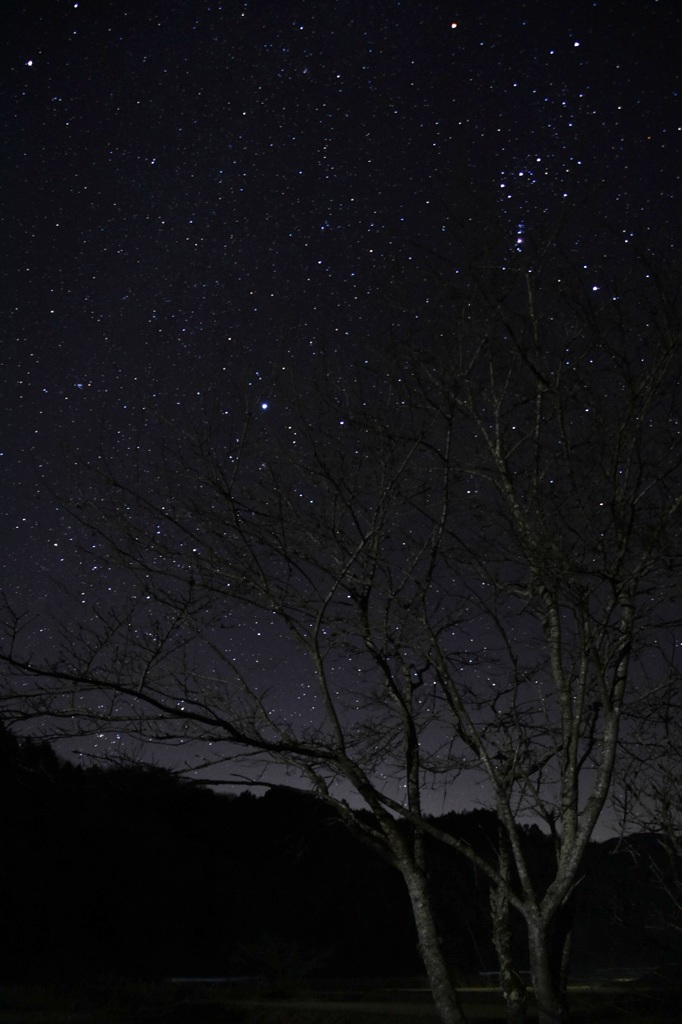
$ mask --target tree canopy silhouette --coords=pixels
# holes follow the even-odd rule
[[[112,572],[107,606],[99,594],[83,616],[65,621],[64,642],[56,654],[33,658],[22,636],[22,619],[9,613],[4,658],[23,706],[81,728],[114,729],[150,741],[202,741],[208,759],[234,765],[234,779],[257,781],[279,764],[300,784],[329,801],[400,869],[410,898],[424,961],[443,1022],[463,1019],[434,926],[423,843],[427,833],[470,857],[492,882],[495,937],[510,1014],[522,1017],[524,999],[507,940],[509,908],[523,916],[540,1024],[562,1020],[572,900],[588,844],[611,791],[624,722],[640,713],[680,671],[668,641],[679,597],[681,507],[679,292],[644,260],[632,262],[627,277],[594,292],[556,246],[547,246],[536,263],[475,264],[413,334],[379,343],[349,367],[330,360],[278,384],[279,409],[264,411],[223,395],[203,422],[155,422],[147,428],[147,459],[103,453],[73,509]],[[498,818],[498,840],[488,857],[438,828],[425,815],[425,795],[434,788],[467,793],[472,785]],[[256,610],[296,672],[265,675],[235,651],[232,629]],[[530,866],[521,826],[540,821],[554,843],[554,869],[539,880]]]

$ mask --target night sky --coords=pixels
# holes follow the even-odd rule
[[[74,574],[71,552],[78,533],[53,496],[74,460],[91,453],[103,424],[125,450],[141,443],[134,426],[143,403],[156,400],[181,421],[198,394],[239,378],[266,414],[278,405],[270,383],[282,365],[301,371],[324,350],[362,354],[394,316],[387,299],[399,270],[418,286],[424,250],[448,253],[453,223],[470,219],[477,203],[501,214],[511,250],[522,248],[528,231],[548,229],[561,209],[572,211],[574,251],[596,289],[606,237],[612,254],[634,245],[643,226],[663,232],[679,217],[682,122],[679,101],[682,14],[673,0],[566,2],[562,0],[363,0],[229,0],[225,2],[93,0],[8,4],[2,29],[3,205],[2,426],[0,466],[0,560],[2,587],[20,606],[40,607],[54,592],[50,577]],[[588,239],[594,220],[609,226],[599,242]]]

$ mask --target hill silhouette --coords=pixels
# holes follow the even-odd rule
[[[171,977],[259,976],[276,989],[301,976],[370,977],[420,974],[421,968],[409,905],[397,872],[347,830],[333,810],[308,794],[273,788],[263,796],[226,796],[157,768],[83,768],[61,760],[48,744],[0,732],[0,789],[4,827],[0,858],[4,892],[3,931],[8,940],[0,968],[1,981],[68,980],[110,976],[156,979]],[[592,844],[576,907],[574,968],[581,974],[621,967],[652,969],[679,953],[679,938],[670,926],[670,905],[650,869],[653,862],[663,869],[662,852],[654,837],[634,836],[625,841]],[[496,969],[488,932],[488,886],[484,877],[444,848],[432,848],[430,869],[442,937],[449,960],[464,978]],[[495,819],[483,810],[440,818],[441,823],[483,851],[495,842]],[[538,873],[552,855],[550,841],[536,828],[529,828],[523,839],[532,846]],[[516,921],[518,955],[522,964],[523,933]]]

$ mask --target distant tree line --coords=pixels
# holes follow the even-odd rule
[[[85,768],[60,760],[46,742],[17,738],[5,730],[0,733],[0,787],[3,821],[0,868],[4,882],[2,929],[7,939],[0,978],[5,983],[111,977],[254,976],[272,990],[286,991],[306,978],[408,976],[422,971],[410,906],[398,872],[349,832],[334,810],[310,795],[280,788],[258,798],[250,794],[228,797],[157,768]],[[590,869],[575,913],[579,971],[638,966],[643,970],[674,956],[677,941],[670,917],[672,906],[650,870],[650,857],[662,869],[666,862],[654,837],[639,836],[622,846],[612,842],[590,846]],[[462,857],[455,869],[440,845],[430,843],[428,853],[441,940],[448,959],[460,966],[461,980],[497,968],[490,940],[489,882]],[[483,851],[497,840],[494,816],[486,810],[438,818],[439,825]],[[539,882],[551,869],[551,845],[538,828],[529,828],[524,836]],[[520,918],[513,925],[514,950],[522,957],[523,930]]]

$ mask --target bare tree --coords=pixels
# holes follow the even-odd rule
[[[612,800],[625,841],[633,831],[657,838],[657,844],[627,845],[633,853],[645,860],[651,877],[666,897],[667,913],[660,923],[662,929],[682,931],[682,669],[679,662],[679,641],[673,631],[667,643],[656,651],[657,667],[656,686],[643,693],[640,701],[629,707],[623,730],[623,754],[617,768]],[[679,631],[679,620],[673,624]]]
[[[73,510],[91,535],[95,563],[108,566],[107,581],[96,593],[79,623],[67,614],[57,656],[39,661],[29,652],[30,625],[7,612],[8,640],[4,658],[15,674],[8,707],[18,715],[41,715],[77,730],[119,731],[147,742],[202,743],[206,764],[230,763],[234,780],[267,782],[272,764],[285,767],[292,784],[308,787],[339,808],[346,821],[384,854],[402,874],[411,903],[420,949],[440,1016],[448,1024],[464,1019],[436,931],[428,885],[422,827],[424,782],[434,753],[420,742],[431,734],[442,745],[433,682],[425,680],[426,666],[413,664],[407,625],[419,593],[418,575],[432,576],[433,526],[420,508],[424,477],[434,473],[420,435],[426,427],[416,421],[402,437],[385,428],[382,418],[390,404],[390,381],[372,381],[351,404],[344,389],[310,390],[295,410],[274,426],[259,408],[221,422],[221,409],[203,432],[154,421],[154,456],[138,465],[99,461]],[[234,641],[258,614],[262,645],[277,645],[283,667],[266,679]],[[409,809],[410,819],[401,821],[394,808]]]
[[[557,284],[547,291],[525,274],[525,297],[501,279],[484,282],[487,301],[472,308],[487,310],[475,326],[476,346],[456,346],[454,381],[445,386],[454,396],[453,433],[459,434],[458,464],[473,500],[471,520],[454,525],[453,566],[466,564],[472,607],[490,631],[484,678],[464,686],[433,653],[431,658],[458,735],[487,779],[517,877],[505,890],[526,921],[534,987],[541,1020],[561,1018],[573,890],[580,880],[582,858],[608,795],[618,752],[622,715],[667,684],[661,648],[671,657],[670,628],[679,599],[675,581],[680,566],[680,408],[676,383],[680,378],[680,335],[671,295],[646,265],[628,294],[596,301],[567,269],[552,262],[546,269]],[[542,882],[532,876],[517,824],[530,816],[543,821],[555,843],[554,877]]]
[[[348,821],[389,854],[405,881],[434,998],[444,1023],[463,1019],[434,928],[424,848],[427,833],[472,858],[494,883],[498,946],[505,959],[504,916],[512,906],[526,921],[530,965],[541,1024],[562,1020],[572,896],[581,879],[583,856],[611,790],[624,711],[657,685],[656,649],[666,636],[680,559],[679,398],[681,342],[672,294],[645,268],[605,300],[550,249],[536,266],[477,270],[449,300],[449,318],[406,342],[391,342],[349,368],[326,365],[311,379],[294,378],[281,409],[252,410],[241,417],[220,403],[202,429],[175,424],[150,426],[154,454],[137,464],[103,458],[73,511],[91,533],[97,558],[110,568],[111,604],[93,603],[78,620],[69,615],[59,654],[32,655],[18,619],[9,616],[4,659],[23,708],[157,741],[200,741],[214,762],[229,760],[241,780],[258,781],[276,764],[342,810]],[[473,792],[497,813],[502,839],[490,858],[438,829],[424,804],[431,789]],[[276,640],[285,662],[270,678],[238,651],[239,627],[253,615]],[[547,877],[537,877],[523,839],[523,823],[540,821],[553,839],[554,863]],[[509,1014],[522,1017],[523,997],[504,963]]]

